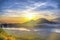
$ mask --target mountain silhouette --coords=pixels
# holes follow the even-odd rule
[[[44,18],[39,18],[41,19],[36,20],[38,24],[47,23],[51,24],[55,24],[55,22],[51,21],[48,20]]]
[[[15,24],[13,23],[12,24],[9,24],[9,23],[7,24],[8,23],[0,24],[0,27],[4,26],[4,27],[8,27],[9,26],[9,27],[26,27],[26,28],[31,28],[36,26],[42,26],[40,24],[55,24],[55,22],[52,21],[50,21],[44,18],[40,18],[36,20],[31,20],[21,24],[20,23],[15,23]],[[39,25],[38,25],[39,24]],[[44,26],[44,25],[43,25]]]
[[[44,18],[42,18],[35,20],[31,20],[27,22],[23,23],[24,24],[29,24],[27,23],[34,24],[41,24],[46,23],[55,24],[55,22],[51,21],[48,20]]]
[[[55,26],[54,25],[58,23],[51,21],[50,21],[44,18],[41,18],[35,21],[37,21],[36,25],[37,24],[35,27],[38,28],[55,28]]]
[[[39,18],[41,19],[36,20],[38,24],[46,23],[50,23],[49,22],[48,20],[44,18]]]
[[[44,23],[49,24],[55,24],[55,22],[50,21],[44,18],[42,18],[35,20],[31,20],[22,24],[23,27],[31,27],[29,28],[37,26],[42,26],[37,24],[44,24],[46,24]],[[43,25],[43,26],[44,26],[45,25]]]
[[[55,22],[60,23],[60,18],[56,18],[52,20]]]
[[[23,27],[27,27],[30,28],[35,26],[36,22],[37,21],[31,20],[22,24]]]

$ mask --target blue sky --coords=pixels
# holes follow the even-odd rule
[[[56,16],[60,16],[59,13],[60,15],[60,10],[59,12],[60,8],[60,0],[0,0],[0,16],[4,16],[13,15],[11,16],[16,15],[17,15],[17,16],[23,13],[20,12],[24,12],[25,10],[25,12],[30,11],[35,11],[44,12],[48,12],[46,11],[52,12],[52,14]],[[49,15],[51,14],[49,13],[45,13]],[[21,13],[18,13],[19,12]]]

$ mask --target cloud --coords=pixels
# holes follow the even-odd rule
[[[47,9],[52,8],[50,9],[54,8],[58,8],[59,2],[58,0],[53,1],[55,0],[13,0],[15,1],[9,0],[8,2],[5,0],[6,1],[1,1],[1,9],[4,9],[2,10],[7,9],[16,9],[14,10],[18,9],[22,9],[20,10],[24,9],[22,10],[29,8],[34,9],[35,6],[38,6],[40,4],[41,6],[41,3],[46,3],[46,4],[40,7],[36,7],[39,9],[44,9],[45,11],[47,7]],[[31,8],[32,6],[33,8]],[[35,5],[34,6],[34,4],[35,4]]]
[[[15,30],[24,31],[32,31],[30,29],[24,28],[2,28],[6,31],[5,29],[11,30]]]
[[[22,12],[27,12],[32,11],[37,8],[42,6],[46,4],[45,2],[43,3],[42,3],[38,2],[40,3],[35,3],[34,2],[33,7],[28,7],[27,5],[28,9],[24,11]]]
[[[53,29],[52,32],[60,33],[60,29]]]
[[[31,11],[30,12],[26,10],[25,12],[21,12],[20,10],[4,10],[4,14],[1,15],[3,17],[24,17],[24,14],[26,14],[26,13],[32,13],[38,17],[38,16],[41,16],[45,18],[47,18],[48,17],[52,19],[52,18],[55,18],[59,16],[59,11],[58,10],[50,10],[50,11],[49,10],[46,10],[46,11]],[[52,18],[51,18],[52,17]]]
[[[54,0],[13,0],[14,1],[10,0],[8,2],[5,0],[4,2],[3,0],[0,0],[1,3],[0,4],[1,4],[1,9],[0,9],[0,13],[2,16],[6,16],[6,17],[20,17],[22,13],[23,14],[23,13],[33,13],[33,11],[40,11],[40,12],[45,12],[46,14],[43,14],[44,15],[48,14],[49,15],[53,14],[53,15],[59,15],[59,12],[58,11],[56,11],[56,14],[55,14],[55,10],[58,10],[58,7],[59,7],[58,5],[59,5],[59,0],[55,0],[55,1]],[[50,11],[50,13],[48,13],[48,11]],[[51,10],[54,10],[53,12]],[[42,13],[39,13],[39,14],[42,14]],[[47,12],[46,11],[47,11]],[[37,12],[38,13],[38,12]],[[51,12],[52,12],[52,13]]]
[[[3,17],[20,17],[21,14],[20,11],[16,10],[4,10],[4,12],[2,13],[5,13],[0,15]]]
[[[8,9],[10,10],[6,10],[2,11],[5,13],[1,16],[8,16],[6,17],[10,16],[8,17],[12,16],[12,17],[20,15],[20,11],[21,13],[20,9],[19,11],[15,10]],[[32,4],[34,7],[27,7],[29,8],[21,12],[27,12],[28,14],[28,12],[33,10],[37,8],[38,7],[45,5],[47,3],[39,3],[41,2]],[[36,7],[36,5],[37,5],[37,6]]]

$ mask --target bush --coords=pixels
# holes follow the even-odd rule
[[[0,36],[0,40],[5,40],[3,36]]]

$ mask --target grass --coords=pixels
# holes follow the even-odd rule
[[[0,40],[46,40],[46,38],[42,37],[41,36],[34,33],[33,34],[25,33],[21,35],[17,36],[13,35],[11,35],[7,33],[1,28],[0,29]]]

